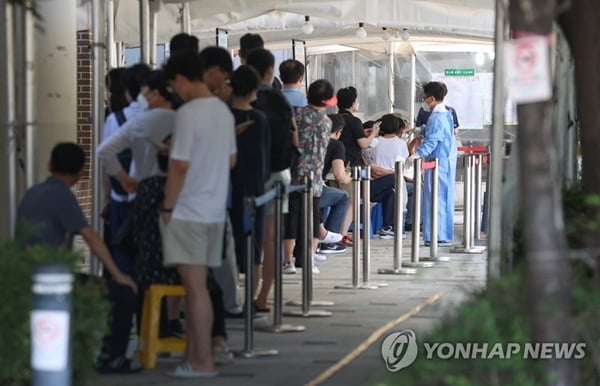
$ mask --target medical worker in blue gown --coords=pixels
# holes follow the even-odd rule
[[[438,244],[443,245],[451,245],[453,239],[454,221],[455,179],[457,155],[457,149],[453,130],[454,126],[452,114],[443,104],[444,92],[444,86],[438,82],[430,82],[423,87],[423,109],[431,112],[426,124],[425,138],[414,154],[406,161],[412,163],[415,158],[422,158],[428,162],[438,157],[439,179],[438,204]],[[431,210],[432,206],[431,195],[431,170],[426,170],[424,178],[423,203],[423,238],[427,246],[431,241]]]

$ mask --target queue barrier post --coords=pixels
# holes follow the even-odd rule
[[[439,256],[438,252],[439,216],[439,161],[436,157],[433,161],[423,163],[421,167],[425,170],[430,170],[429,174],[431,177],[431,214],[430,223],[431,227],[430,232],[431,237],[430,248],[430,257],[421,257],[420,261],[441,262],[447,262],[451,259],[447,256]]]
[[[413,219],[413,227],[411,237],[411,261],[406,263],[406,267],[417,268],[430,268],[434,265],[432,262],[420,261],[420,234],[419,225],[421,222],[422,183],[422,164],[423,160],[420,158],[414,159],[414,196]]]
[[[416,274],[416,269],[412,268],[402,268],[402,246],[403,248],[402,232],[398,231],[404,222],[404,185],[405,185],[403,173],[404,164],[400,161],[396,161],[395,166],[395,181],[394,214],[394,222],[396,225],[396,230],[394,234],[393,264],[393,268],[390,269],[382,268],[378,270],[378,274],[410,275]]]
[[[282,295],[283,291],[282,271],[283,253],[282,255],[283,233],[283,199],[286,194],[285,188],[282,182],[278,181],[275,186],[276,191],[275,204],[275,244],[276,252],[274,264],[275,279],[274,284],[273,325],[258,328],[258,330],[266,332],[280,333],[289,332],[300,332],[305,331],[305,326],[300,325],[282,324],[282,311],[283,299]]]
[[[255,199],[251,198],[246,198],[246,211],[251,214],[251,218],[249,229],[246,229],[246,240],[245,244],[246,250],[245,294],[244,295],[245,300],[244,309],[244,349],[242,350],[233,352],[236,357],[244,359],[249,359],[257,357],[270,356],[278,355],[278,351],[274,349],[262,349],[258,350],[254,349],[254,310],[253,287],[253,276],[255,256],[254,239],[253,241],[256,209]]]
[[[295,306],[301,306],[301,310],[287,311],[283,315],[297,317],[327,317],[332,315],[332,312],[321,310],[310,310],[311,305],[329,306],[333,305],[333,302],[317,302],[312,299],[312,263],[313,259],[312,255],[313,251],[312,245],[313,233],[313,212],[312,173],[302,176],[302,182],[305,187],[302,196],[302,202],[303,214],[301,217],[301,240],[303,247],[303,252],[304,258],[302,271],[302,303],[292,301],[285,304]]]
[[[354,166],[351,171],[352,185],[352,193],[353,223],[354,235],[352,257],[352,280],[351,284],[340,285],[333,287],[336,289],[348,289],[352,290],[359,289],[359,264],[361,245],[361,240],[359,232],[360,222],[360,179],[361,179],[359,166]]]

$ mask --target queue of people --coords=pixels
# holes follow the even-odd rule
[[[237,282],[239,272],[254,271],[253,295],[255,312],[269,312],[268,299],[274,278],[275,246],[275,209],[272,202],[254,212],[254,261],[247,267],[245,240],[248,231],[245,198],[262,194],[277,184],[299,184],[304,174],[311,173],[314,210],[311,261],[303,261],[300,220],[304,216],[299,193],[291,193],[284,203],[285,222],[283,273],[293,274],[299,266],[319,274],[317,263],[327,260],[326,254],[343,252],[354,243],[349,231],[352,215],[349,167],[371,166],[371,201],[383,206],[383,224],[377,236],[388,240],[404,230],[404,224],[394,224],[394,163],[406,160],[408,166],[417,157],[440,159],[440,244],[453,241],[454,178],[456,158],[452,115],[443,104],[446,87],[434,81],[424,86],[423,100],[430,112],[423,135],[408,141],[409,124],[392,113],[365,124],[354,115],[359,108],[358,91],[350,86],[336,91],[327,79],[313,81],[305,94],[301,89],[305,76],[303,64],[289,59],[279,66],[282,90],[275,81],[275,58],[258,35],[247,34],[240,40],[242,65],[234,70],[230,54],[222,48],[208,47],[199,52],[197,38],[180,33],[171,40],[171,56],[161,70],[152,70],[143,64],[111,71],[106,79],[111,93],[102,142],[96,153],[106,175],[106,244],[88,224],[70,189],[81,176],[85,157],[78,144],[59,143],[51,153],[49,180],[30,189],[19,206],[19,221],[36,223],[41,229],[29,242],[70,247],[73,234],[80,234],[107,269],[108,296],[112,306],[110,329],[96,366],[100,373],[136,373],[143,368],[126,353],[135,314],[139,326],[144,293],[152,284],[182,284],[186,291],[185,299],[168,298],[163,307],[160,336],[186,336],[187,343],[183,362],[174,368],[170,375],[185,378],[207,378],[217,376],[216,366],[232,362],[233,358],[227,347],[225,318],[243,318]],[[424,199],[424,242],[431,243],[428,216],[432,204]],[[407,171],[406,185],[420,183]],[[52,206],[44,204],[41,196],[53,197]],[[431,188],[425,177],[425,198]],[[338,114],[326,113],[337,107]]]

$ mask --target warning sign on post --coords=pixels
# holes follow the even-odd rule
[[[531,36],[512,40],[506,43],[505,48],[505,77],[508,90],[509,98],[518,103],[530,103],[546,101],[552,97],[552,91],[550,71],[548,38],[545,36]]]
[[[69,313],[65,311],[37,310],[31,312],[32,350],[31,362],[33,369],[47,371],[60,371],[65,369],[68,363],[69,351]]]

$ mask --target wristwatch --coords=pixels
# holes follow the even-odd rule
[[[171,213],[173,212],[173,208],[165,208],[161,207],[160,210],[161,213]]]

